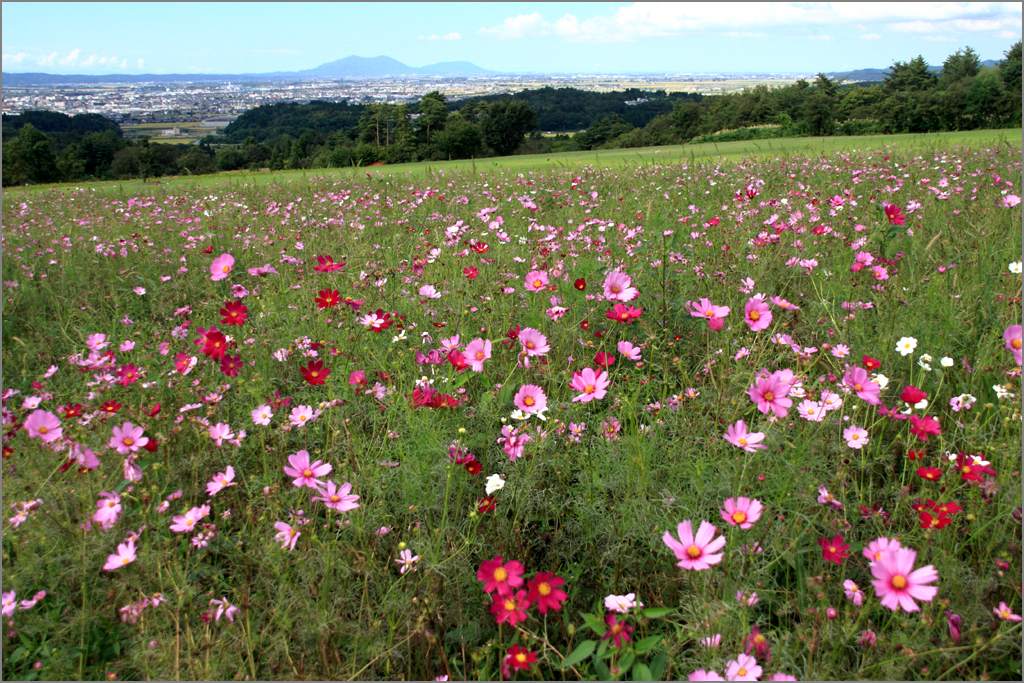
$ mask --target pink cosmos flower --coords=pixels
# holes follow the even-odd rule
[[[103,571],[113,571],[121,568],[135,561],[137,557],[136,548],[135,544],[133,540],[128,540],[119,544],[115,553],[109,555],[103,568]]]
[[[893,611],[901,609],[907,612],[914,612],[920,609],[915,600],[930,602],[938,592],[938,587],[928,585],[938,580],[938,573],[931,564],[914,571],[914,564],[917,552],[909,548],[898,549],[882,552],[880,558],[870,566],[873,577],[872,583],[882,605]]]
[[[1005,602],[1001,601],[997,607],[993,609],[993,613],[1001,620],[1011,622],[1022,622],[1022,616],[1018,614],[1013,613],[1009,606]]]
[[[501,430],[501,436],[497,441],[510,461],[514,461],[523,456],[526,444],[532,439],[527,433],[519,433],[515,428],[510,425],[504,425]]]
[[[70,459],[76,462],[80,468],[88,470],[94,470],[100,465],[100,461],[94,451],[87,447],[74,442],[71,446],[69,455]]]
[[[779,673],[774,673],[766,680],[773,681],[797,681],[797,678],[789,674],[778,672]]]
[[[222,446],[223,442],[231,439],[235,436],[229,425],[225,423],[218,423],[208,428],[208,434],[218,447]]]
[[[518,339],[528,357],[541,356],[549,352],[550,348],[547,341],[546,336],[541,333],[536,329],[527,327],[522,329],[518,335]]]
[[[315,414],[312,408],[307,405],[300,405],[293,408],[289,415],[289,420],[292,426],[301,427],[315,419]]]
[[[259,426],[264,426],[269,425],[273,416],[273,412],[269,405],[263,404],[254,409],[251,413],[251,416],[253,423]]]
[[[760,518],[763,508],[762,502],[745,497],[726,498],[720,511],[721,518],[732,526],[738,526],[744,530],[750,529]]]
[[[637,361],[641,360],[641,349],[628,341],[619,341],[617,344],[617,350],[621,355],[631,361]]]
[[[320,490],[320,496],[315,497],[311,500],[323,502],[329,508],[339,512],[346,512],[360,507],[357,502],[361,496],[351,494],[352,487],[351,483],[346,482],[339,487],[334,481],[328,481]]]
[[[766,329],[771,323],[773,317],[769,305],[765,300],[764,295],[758,294],[747,301],[745,307],[745,321],[751,331],[757,332]]]
[[[756,681],[762,673],[762,669],[757,663],[755,658],[749,655],[743,654],[739,654],[735,660],[731,660],[727,662],[726,671],[726,679],[730,681]]]
[[[224,253],[214,259],[210,267],[211,281],[219,281],[228,277],[235,263],[234,257],[228,253]]]
[[[416,563],[421,559],[419,555],[414,555],[410,549],[406,548],[399,553],[399,557],[394,561],[400,565],[400,574],[404,574],[410,571],[415,571]]]
[[[549,282],[547,271],[529,271],[524,278],[524,286],[528,291],[535,292],[543,291],[548,286]]]
[[[51,412],[38,409],[32,412],[25,420],[24,427],[28,434],[32,438],[38,438],[45,443],[50,443],[62,437],[62,427],[59,418]]]
[[[793,373],[789,370],[781,370],[769,374],[763,373],[758,376],[754,384],[748,388],[748,396],[757,406],[760,412],[766,414],[770,412],[779,418],[785,417],[793,401],[788,397],[793,379]]]
[[[484,561],[478,569],[476,577],[483,584],[483,588],[486,593],[497,592],[497,595],[505,596],[513,594],[517,588],[523,586],[525,568],[522,563],[516,560],[505,561],[502,556],[496,556],[491,559]]]
[[[521,386],[514,397],[514,403],[517,408],[527,414],[535,414],[542,413],[547,407],[547,403],[546,396],[543,391],[538,385],[527,384]]]
[[[308,451],[302,450],[288,456],[289,465],[283,468],[284,473],[293,478],[293,487],[307,487],[317,490],[324,484],[317,478],[328,475],[333,469],[331,465],[318,460],[311,463]]]
[[[603,284],[604,296],[608,301],[619,301],[624,303],[632,301],[639,295],[639,291],[633,286],[629,275],[621,271],[611,271],[606,277]]]
[[[863,603],[864,597],[864,593],[856,583],[848,579],[843,582],[844,593],[847,599],[849,599],[854,605],[860,607]]]
[[[599,400],[605,398],[610,381],[607,372],[603,370],[597,372],[588,367],[579,372],[574,373],[570,387],[580,393],[571,400],[575,402],[587,403],[593,400]]]
[[[714,305],[708,298],[702,298],[696,302],[693,301],[689,302],[691,316],[706,319],[709,328],[716,331],[721,330],[724,325],[724,318],[730,313],[730,308],[726,306],[720,306]]]
[[[1022,326],[1019,324],[1015,324],[1006,328],[1004,332],[1003,337],[1006,349],[1011,351],[1017,365],[1022,365]]]
[[[198,523],[210,514],[210,508],[209,504],[189,509],[184,515],[177,515],[172,518],[172,522],[169,528],[173,533],[189,533],[193,531]]]
[[[210,481],[206,485],[207,494],[212,497],[224,489],[231,486],[235,486],[237,482],[234,482],[235,472],[232,466],[229,465],[224,472],[217,472]]]
[[[879,537],[871,542],[863,548],[862,553],[863,557],[869,561],[869,564],[879,561],[883,552],[898,550],[903,547],[899,541],[895,538]]]
[[[725,440],[747,452],[754,452],[767,447],[761,442],[765,439],[765,434],[760,432],[749,432],[745,421],[741,419],[728,427],[724,437]]]
[[[235,616],[240,609],[229,602],[223,595],[220,599],[212,599],[208,602],[210,607],[215,607],[214,616],[214,622],[219,621],[223,616],[229,623],[233,623]]]
[[[116,450],[119,454],[126,455],[137,452],[141,448],[145,446],[149,441],[148,437],[143,436],[145,430],[142,426],[137,426],[130,422],[124,422],[122,425],[113,427],[112,435],[108,443],[109,447]]]
[[[842,435],[848,447],[858,450],[864,447],[870,440],[867,430],[856,425],[852,425],[844,429]]]
[[[712,670],[699,669],[689,674],[688,681],[724,681],[725,679],[718,673]]]
[[[276,521],[273,527],[279,532],[275,535],[275,539],[280,543],[282,548],[290,551],[294,550],[297,541],[302,532],[286,523],[281,521]]]
[[[878,405],[880,402],[880,386],[875,382],[871,380],[867,371],[863,368],[854,366],[848,369],[845,373],[843,379],[843,383],[860,398],[871,405]]]
[[[677,525],[678,540],[667,531],[663,535],[662,540],[674,553],[678,560],[677,567],[688,570],[705,570],[721,562],[722,558],[721,550],[726,542],[724,536],[714,537],[717,530],[710,522],[702,521],[696,535],[693,534],[691,520],[685,520]]]
[[[483,372],[484,361],[490,359],[492,355],[492,342],[489,340],[477,338],[472,340],[467,344],[464,356],[465,360],[469,365],[470,369],[475,372]]]
[[[120,496],[115,492],[104,491],[100,493],[100,497],[96,504],[96,509],[91,519],[96,523],[105,531],[110,530],[116,523],[122,511],[121,500]]]

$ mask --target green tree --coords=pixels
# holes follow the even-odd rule
[[[4,184],[44,183],[58,180],[60,175],[50,138],[28,122],[19,131],[16,137],[4,147]]]
[[[887,92],[916,92],[930,89],[936,84],[937,80],[934,74],[933,75],[923,57],[919,55],[908,62],[896,62],[892,65],[883,85]]]
[[[483,137],[479,126],[467,120],[458,112],[453,112],[449,116],[443,129],[435,134],[433,146],[437,149],[439,158],[446,159],[472,158],[480,155],[483,147]]]
[[[418,109],[420,115],[417,122],[421,131],[425,133],[424,141],[429,145],[433,133],[443,128],[448,116],[448,108],[447,101],[444,95],[437,91],[432,91],[421,98]]]
[[[536,128],[537,115],[526,102],[510,99],[504,99],[491,103],[481,118],[481,129],[483,134],[484,142],[499,156],[511,154],[518,147],[526,133]]]
[[[964,79],[972,78],[977,75],[980,69],[980,60],[978,54],[969,46],[948,56],[944,62],[940,81],[944,86]]]
[[[1017,126],[1021,125],[1021,114],[1022,92],[1021,86],[1022,78],[1022,46],[1021,41],[1017,41],[1005,54],[1003,59],[999,64],[999,69],[1008,101],[1007,113],[1007,121],[1013,125]]]

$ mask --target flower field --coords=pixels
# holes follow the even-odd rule
[[[83,186],[7,193],[3,206],[3,677],[10,679],[617,679],[631,680],[1012,679],[1021,677],[1021,166],[1018,148],[966,148],[842,152],[730,162],[391,175],[120,193]]]

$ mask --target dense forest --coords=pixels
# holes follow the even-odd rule
[[[950,54],[937,74],[921,57],[893,64],[881,83],[840,84],[823,74],[782,87],[759,86],[737,93],[712,96],[632,90],[604,93],[549,87],[503,96],[476,97],[450,103],[439,91],[426,94],[418,102],[405,104],[283,103],[256,107],[237,118],[220,135],[208,136],[195,145],[165,145],[124,139],[116,123],[96,114],[69,116],[52,112],[31,112],[3,117],[3,185],[201,173],[244,168],[317,168],[532,153],[675,144],[802,135],[818,136],[940,131],[1021,125],[1021,43],[1017,42],[995,67],[984,67],[971,47]]]

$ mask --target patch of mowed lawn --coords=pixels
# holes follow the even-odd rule
[[[1013,343],[1020,303],[1019,131],[857,141],[863,150],[834,151],[839,139],[770,141],[781,146],[728,163],[679,151],[670,164],[647,152],[561,158],[547,166],[524,157],[453,165],[201,178],[10,191],[3,206],[4,499],[12,509],[2,539],[6,628],[2,668],[6,678],[499,678],[683,678],[698,670],[766,679],[777,672],[810,679],[1020,678],[1020,563],[1020,387]],[[913,550],[920,586],[906,603],[882,603],[899,592],[890,569],[908,555],[861,552],[883,536]],[[725,544],[662,540],[685,520],[712,523]],[[742,496],[764,505],[745,521],[721,511]],[[306,485],[314,480],[352,485],[337,500]],[[143,428],[148,448],[124,441],[124,422]],[[135,558],[107,565],[129,539]]]

